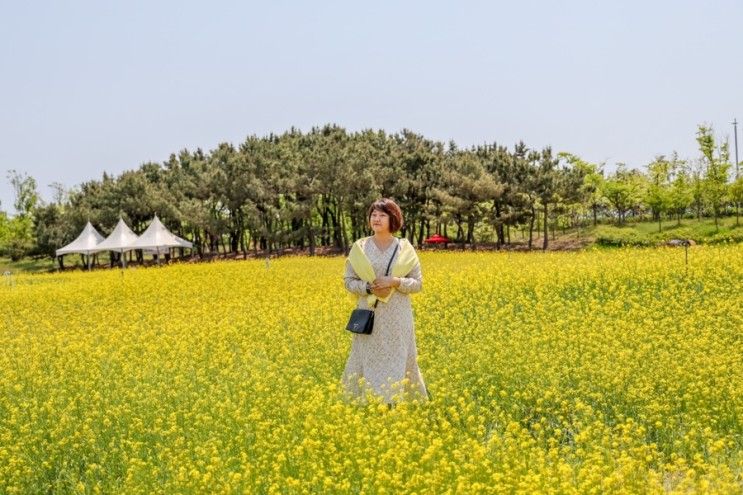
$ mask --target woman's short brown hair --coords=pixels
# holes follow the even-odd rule
[[[390,233],[394,233],[400,230],[403,225],[403,214],[396,202],[389,198],[382,198],[373,202],[368,211],[367,216],[367,220],[370,220],[372,212],[375,210],[381,211],[385,213],[389,216],[389,229]]]

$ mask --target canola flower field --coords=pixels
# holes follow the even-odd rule
[[[422,252],[423,291],[413,295],[419,362],[433,400],[427,403],[404,403],[390,410],[378,400],[362,406],[342,400],[340,378],[353,336],[343,328],[355,301],[342,287],[343,258],[286,257],[271,260],[222,262],[154,268],[7,277],[0,284],[0,493],[396,493],[596,493],[742,493],[743,485],[743,246],[692,247],[686,268],[683,249],[670,248],[559,253]]]

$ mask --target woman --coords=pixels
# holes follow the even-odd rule
[[[359,296],[358,308],[373,309],[375,301],[379,300],[375,309],[374,326],[371,334],[353,334],[352,346],[342,377],[344,388],[349,395],[365,400],[365,390],[362,386],[362,378],[391,408],[396,399],[415,396],[424,401],[430,398],[418,366],[413,312],[409,294],[422,291],[422,277],[420,263],[412,245],[407,239],[393,236],[402,226],[403,216],[399,206],[391,199],[383,198],[374,202],[369,208],[367,217],[374,235],[357,240],[354,244],[345,265],[344,284],[347,290]],[[391,258],[390,275],[384,276]]]

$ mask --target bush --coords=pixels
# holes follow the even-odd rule
[[[706,244],[736,243],[740,243],[743,242],[743,230],[739,229],[733,230],[720,232],[707,238],[702,241]]]
[[[673,239],[690,239],[699,244],[743,243],[743,228],[735,228],[722,227],[718,230],[712,225],[699,224],[695,225],[675,226],[661,232],[643,232],[632,226],[619,227],[615,226],[598,226],[595,235],[595,241],[598,246],[610,247],[633,246],[653,246],[664,244]]]
[[[642,234],[636,230],[630,227],[624,227],[624,228],[608,226],[602,226],[597,228],[595,241],[597,245],[611,247],[634,246],[652,246],[657,242],[648,235]]]

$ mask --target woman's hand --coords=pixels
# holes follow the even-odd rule
[[[373,294],[378,297],[385,297],[390,294],[391,290],[391,288],[374,288],[373,286],[372,290]]]
[[[399,286],[399,279],[396,277],[386,276],[382,276],[384,277],[379,277],[375,279],[372,283],[372,289],[377,288],[382,288],[382,289],[395,287]]]

